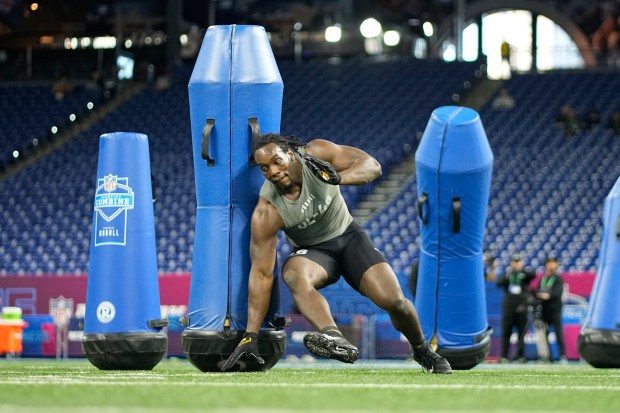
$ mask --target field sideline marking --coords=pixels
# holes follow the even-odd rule
[[[389,389],[501,389],[536,390],[605,391],[620,392],[620,387],[602,386],[598,385],[594,386],[544,385],[503,385],[447,384],[391,384],[369,383],[271,383],[207,382],[167,382],[121,381],[117,380],[103,381],[83,380],[71,378],[48,376],[44,378],[31,377],[0,379],[0,384],[15,385],[49,385],[68,384],[98,386],[116,386],[120,385],[137,386],[167,385],[174,386],[188,386],[195,385],[207,387],[228,387],[295,388],[333,388],[354,389],[358,388]]]

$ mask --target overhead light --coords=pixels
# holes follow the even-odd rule
[[[383,40],[379,37],[375,37],[373,38],[365,38],[364,41],[364,48],[367,54],[371,55],[371,56],[383,54],[382,41]]]
[[[443,52],[442,56],[444,61],[450,62],[456,60],[456,47],[454,44],[450,43],[444,43],[443,48]]]
[[[428,22],[424,22],[423,25],[423,31],[426,37],[432,37],[434,33],[434,29],[432,23]]]
[[[74,37],[75,38],[65,38],[64,41],[64,48],[68,50],[72,50],[77,49],[78,43],[78,39]]]
[[[96,49],[114,49],[116,46],[117,39],[113,36],[102,36],[100,37],[95,37],[93,40],[93,48]]]
[[[339,24],[335,24],[337,25],[330,26],[326,28],[325,33],[325,39],[327,42],[334,43],[338,42],[341,40],[342,32],[341,27]]]
[[[377,20],[373,18],[368,18],[363,21],[360,26],[360,31],[362,35],[366,38],[373,38],[378,36],[381,34],[382,28],[381,24]]]
[[[394,30],[389,30],[384,33],[383,38],[384,43],[388,46],[395,46],[399,44],[400,42],[400,34],[398,31]]]
[[[44,35],[39,37],[39,42],[42,45],[49,45],[53,44],[54,40],[54,37],[50,35]]]

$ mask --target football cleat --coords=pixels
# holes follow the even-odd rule
[[[318,357],[334,359],[346,363],[354,363],[359,357],[359,353],[358,348],[353,345],[343,337],[333,336],[317,332],[315,333],[310,333],[304,336],[303,342],[308,351]]]
[[[452,368],[445,358],[432,351],[427,343],[425,343],[419,348],[413,348],[412,354],[414,359],[422,368],[424,372],[439,374],[452,374]]]

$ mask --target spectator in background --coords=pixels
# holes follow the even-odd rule
[[[617,56],[617,50],[620,31],[618,24],[618,17],[613,4],[608,4],[603,7],[604,18],[600,26],[592,36],[592,45],[596,54],[600,62],[609,65],[613,65]]]
[[[585,128],[589,130],[594,128],[601,123],[602,117],[601,112],[597,104],[595,106],[591,108],[589,112],[587,113],[584,124]]]
[[[501,44],[500,47],[500,51],[502,62],[507,64],[510,65],[511,51],[511,45],[504,39]]]
[[[559,116],[557,116],[555,125],[563,131],[566,136],[573,136],[581,131],[581,123],[574,108],[570,104],[566,104],[561,108]]]
[[[505,88],[501,88],[498,94],[495,98],[492,103],[492,108],[496,110],[500,110],[505,111],[513,109],[515,105],[515,101],[514,99]]]
[[[66,76],[61,76],[57,81],[53,83],[52,88],[52,92],[56,100],[60,102],[65,99],[63,98],[73,89],[69,82]]]
[[[535,278],[535,273],[525,268],[523,257],[519,254],[513,254],[511,258],[510,265],[505,274],[497,280],[497,285],[503,288],[505,292],[502,307],[502,345],[500,362],[508,362],[509,358],[510,339],[514,327],[516,327],[518,336],[516,358],[521,362],[525,362],[524,349],[524,339],[527,322],[527,302],[530,282]]]
[[[489,249],[485,249],[482,256],[483,262],[483,274],[485,281],[495,281],[496,275],[496,271],[495,266],[496,258],[493,253],[493,251]]]
[[[104,87],[104,80],[102,75],[100,71],[93,71],[91,74],[90,78],[90,82],[86,85],[87,90],[101,91]]]
[[[619,136],[620,134],[620,111],[615,111],[612,115],[609,121],[608,126],[609,131],[613,133],[614,135]]]
[[[507,79],[511,77],[511,45],[505,40],[503,40],[500,46],[501,64],[501,78]]]
[[[553,327],[556,335],[559,352],[560,361],[565,361],[565,347],[563,334],[562,315],[562,297],[564,289],[564,282],[561,276],[557,273],[559,264],[557,257],[553,256],[548,256],[545,262],[545,274],[538,282],[536,287],[533,292],[535,298],[542,302],[542,319],[547,325],[546,337],[548,341],[549,327]]]

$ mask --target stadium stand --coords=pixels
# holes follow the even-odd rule
[[[499,268],[507,264],[510,253],[521,250],[529,264],[538,268],[549,251],[558,251],[566,271],[594,271],[600,238],[600,218],[603,200],[620,171],[620,167],[615,161],[620,151],[620,140],[606,131],[605,122],[615,109],[614,94],[620,80],[617,74],[568,72],[562,73],[515,75],[504,85],[518,102],[515,110],[497,113],[487,104],[479,111],[495,156],[485,246],[497,252]],[[19,276],[54,274],[82,274],[87,272],[99,135],[115,131],[135,131],[149,135],[152,169],[158,185],[158,199],[155,208],[159,273],[185,274],[191,271],[195,202],[187,89],[191,66],[178,69],[169,88],[160,92],[148,87],[55,152],[0,182],[0,221],[3,229],[0,233],[0,275]],[[475,81],[476,63],[449,63],[403,59],[381,61],[354,59],[337,63],[321,60],[298,63],[290,61],[278,62],[285,85],[282,132],[306,139],[319,137],[361,147],[378,158],[387,175],[393,167],[410,158],[434,107],[452,104],[452,95],[464,93],[463,83]],[[403,183],[401,192],[364,225],[371,238],[389,259],[405,287],[409,266],[418,255],[419,233],[416,218],[416,183],[414,175]],[[568,139],[552,124],[562,104],[571,103],[582,114],[596,104],[602,109],[603,123]],[[324,290],[334,313],[354,313],[370,315],[380,312],[378,308],[340,282]],[[371,186],[342,188],[352,210],[373,190]],[[282,236],[277,250],[280,264],[290,251]],[[293,305],[286,289],[282,288],[282,307],[285,311]],[[13,136],[2,135],[2,148],[16,141]],[[20,137],[37,132],[23,132],[20,126]]]
[[[1,270],[8,275],[84,273],[88,270],[88,252],[99,135],[115,131],[136,131],[149,135],[152,169],[158,185],[158,200],[156,204],[156,230],[158,238],[158,262],[161,273],[188,273],[191,269],[195,204],[187,88],[191,68],[179,69],[171,87],[163,91],[148,88],[52,154],[0,183],[0,192],[10,201],[1,207],[2,219],[9,224],[1,236],[3,248],[0,252],[11,265]],[[472,79],[477,65],[471,63],[445,64],[438,62],[397,61],[388,62],[352,61],[336,64],[323,61],[300,65],[290,62],[280,62],[280,68],[286,85],[282,132],[306,138],[321,137],[343,143],[361,146],[379,159],[387,170],[412,152],[416,130],[422,130],[427,115],[434,106],[450,103],[451,94],[459,90],[463,80]],[[371,188],[346,188],[345,196],[354,209],[358,199]],[[427,92],[434,81],[441,92],[429,99]],[[360,90],[364,90],[363,96],[375,96],[376,102],[360,98]],[[443,71],[445,81],[438,80],[437,71]],[[388,117],[391,123],[386,129],[381,126]],[[281,245],[280,256],[287,254],[286,246]],[[405,82],[394,81],[398,75],[404,77]],[[46,199],[43,207],[37,199]],[[352,100],[349,95],[359,96]]]
[[[76,118],[88,111],[87,102],[95,104],[100,103],[101,95],[99,91],[89,89],[82,84],[76,87],[61,100],[57,100],[52,93],[52,83],[41,82],[33,84],[19,85],[14,84],[0,86],[0,124],[5,125],[11,125],[0,130],[0,168],[10,162],[13,158],[13,151],[23,152],[27,148],[32,148],[39,145],[43,146],[54,138],[50,128],[55,125],[58,130],[71,123],[70,115],[74,114]]]

